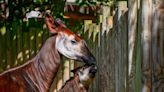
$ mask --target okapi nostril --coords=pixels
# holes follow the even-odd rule
[[[90,70],[89,72],[93,74],[95,74],[97,71],[97,67],[95,66],[93,66]]]

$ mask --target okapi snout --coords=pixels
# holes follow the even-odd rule
[[[82,48],[82,50],[84,54],[82,57],[81,57],[83,61],[88,65],[95,65],[96,63],[96,58],[94,56],[90,51],[86,45],[85,44]]]
[[[96,60],[94,56],[92,55],[90,56],[86,56],[82,57],[82,60],[88,65],[95,65],[96,64]]]

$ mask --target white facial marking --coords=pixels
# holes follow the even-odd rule
[[[83,70],[78,73],[80,81],[83,82],[84,82],[90,79],[89,73],[90,67],[87,68]]]
[[[69,36],[64,34],[62,34],[56,38],[56,47],[59,52],[65,56],[71,59],[77,59],[77,56],[82,56],[82,53],[80,51],[80,47],[77,42],[77,44],[72,44],[71,40],[72,41],[74,41],[75,37],[72,35]]]

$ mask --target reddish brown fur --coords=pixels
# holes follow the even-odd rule
[[[67,34],[69,37],[70,35],[74,36],[76,41],[80,42],[82,38],[71,31],[67,28],[62,27],[58,27],[58,30],[63,30],[63,33]]]
[[[46,24],[48,28],[52,33],[57,32],[61,32],[68,35],[69,37],[70,35],[74,36],[76,41],[80,42],[82,38],[71,31],[71,30],[65,27],[67,26],[63,23],[60,23],[56,21],[55,21],[51,15],[47,15],[50,16],[46,18],[46,22],[47,20],[48,22],[47,21]],[[54,27],[54,25],[55,25],[55,26]]]
[[[80,82],[79,77],[76,73],[75,77],[66,82],[66,83],[59,92],[87,92],[89,87],[85,87],[80,85]]]
[[[48,39],[38,54],[32,59],[28,61],[25,64],[13,69],[8,70],[1,74],[0,75],[0,92],[48,92],[50,86],[52,81],[56,74],[58,70],[59,64],[60,66],[60,57],[57,50],[56,51],[55,44],[56,36],[53,36]]]

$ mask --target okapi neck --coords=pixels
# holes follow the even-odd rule
[[[58,52],[55,47],[56,38],[57,37],[53,36],[51,37],[46,41],[44,45],[41,49],[39,53],[37,55],[34,60],[31,64],[34,68],[30,69],[28,69],[27,68],[26,73],[28,73],[29,78],[32,83],[33,81],[33,83],[38,90],[39,88],[39,92],[48,92],[51,84],[52,83],[54,78],[57,73],[60,63],[60,56]],[[32,84],[31,86],[33,86]]]

